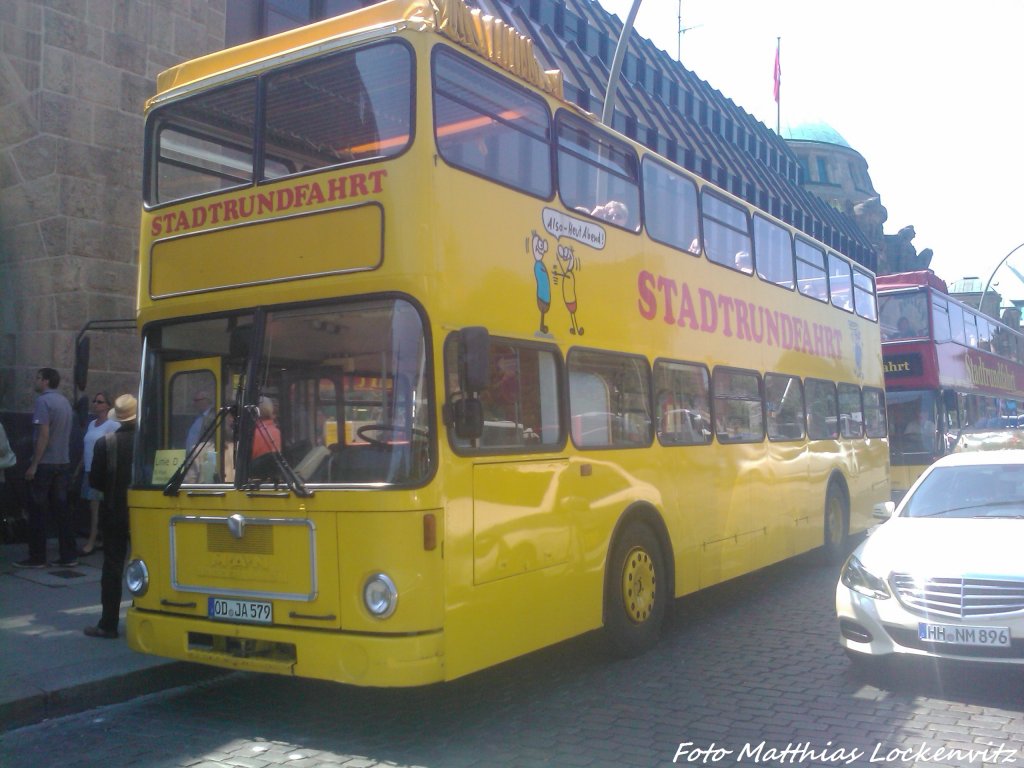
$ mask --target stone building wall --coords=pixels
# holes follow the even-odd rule
[[[33,373],[42,366],[56,367],[62,375],[62,390],[70,397],[75,336],[88,320],[133,317],[136,292],[138,222],[140,217],[143,117],[143,103],[154,92],[156,74],[178,62],[224,47],[226,0],[1,0],[0,5],[0,412],[31,410]],[[135,391],[138,384],[139,347],[134,333],[93,333],[89,390]]]

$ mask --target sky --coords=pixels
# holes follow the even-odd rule
[[[634,29],[683,64],[770,128],[776,128],[777,106],[773,96],[773,69],[778,39],[781,67],[781,125],[825,121],[866,159],[873,185],[888,213],[885,235],[913,224],[916,250],[933,249],[931,268],[947,283],[971,276],[987,281],[1007,299],[1024,298],[1024,0],[860,0],[856,3],[817,0],[642,0]],[[632,0],[599,0],[603,8],[627,20]]]

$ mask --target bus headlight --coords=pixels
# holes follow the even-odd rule
[[[148,569],[144,561],[140,559],[134,559],[127,565],[125,576],[126,584],[130,593],[138,598],[145,595],[148,590],[149,584],[149,576]]]
[[[363,597],[365,606],[372,616],[381,619],[387,618],[393,614],[397,606],[398,594],[397,589],[392,579],[384,573],[376,573],[369,577],[363,586]]]

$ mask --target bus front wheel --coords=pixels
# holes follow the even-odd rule
[[[836,482],[832,482],[829,486],[826,497],[824,513],[824,543],[823,552],[826,563],[834,564],[842,562],[847,553],[849,534],[849,516],[845,495]]]
[[[649,650],[657,643],[669,599],[666,563],[659,540],[647,525],[634,521],[627,524],[616,538],[608,562],[604,602],[604,629],[613,651],[620,655],[628,657],[639,655]]]

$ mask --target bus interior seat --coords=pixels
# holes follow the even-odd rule
[[[326,458],[330,455],[330,450],[324,446],[318,445],[309,450],[299,463],[295,467],[295,472],[305,481],[312,481]]]

